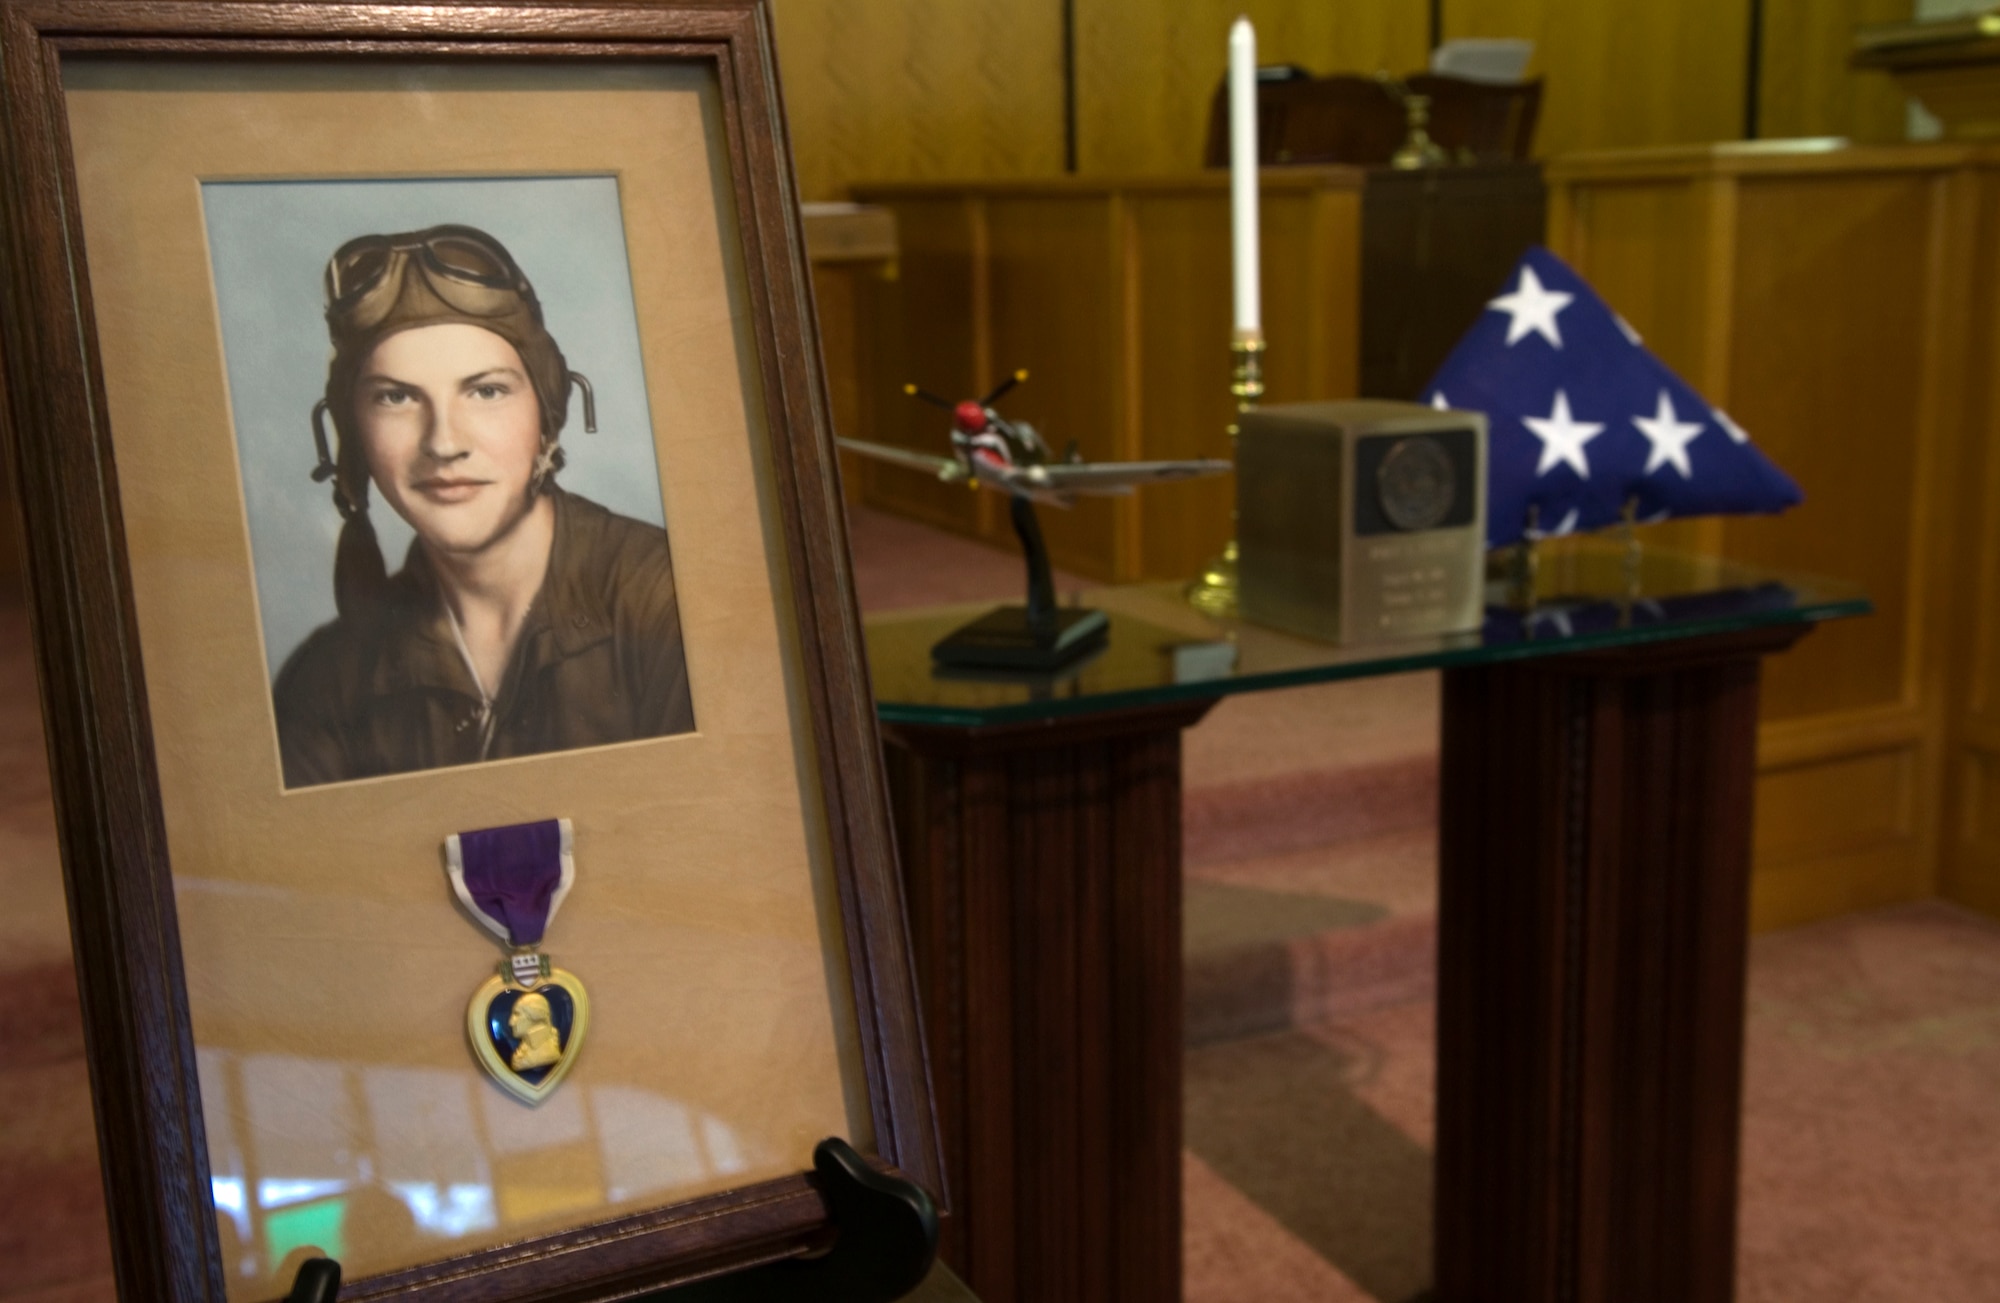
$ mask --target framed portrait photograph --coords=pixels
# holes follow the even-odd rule
[[[941,1194],[934,1130],[769,28],[764,3],[432,5],[2,0],[7,411],[119,1280],[126,1297],[237,1302],[281,1298],[304,1256],[339,1259],[345,1298],[597,1299],[811,1251],[830,1217],[806,1171],[826,1136]]]

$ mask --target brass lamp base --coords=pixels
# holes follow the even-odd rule
[[[1218,617],[1232,616],[1237,612],[1239,591],[1238,578],[1238,549],[1236,541],[1232,538],[1221,553],[1211,558],[1200,575],[1187,586],[1184,596],[1191,606],[1205,614]]]

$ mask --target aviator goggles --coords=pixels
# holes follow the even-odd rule
[[[325,269],[325,289],[330,317],[338,317],[348,330],[365,331],[383,322],[399,299],[403,279],[412,260],[420,267],[431,290],[451,308],[474,317],[495,317],[537,302],[531,287],[506,250],[474,227],[443,225],[402,235],[370,235],[351,240],[336,251]]]

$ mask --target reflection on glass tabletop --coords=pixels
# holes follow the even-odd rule
[[[1546,550],[1537,563],[1533,601],[1512,601],[1505,581],[1489,582],[1484,625],[1477,631],[1402,641],[1345,645],[1318,641],[1241,621],[1207,617],[1184,603],[1180,584],[1141,584],[1085,590],[1080,602],[1107,611],[1111,624],[1106,647],[1051,674],[968,670],[939,667],[929,658],[932,644],[993,606],[993,602],[889,612],[867,618],[866,637],[879,718],[886,723],[968,727],[1024,721],[1413,670],[1471,665],[1610,648],[1866,614],[1872,606],[1859,587],[1838,581],[1767,571],[1716,558],[1645,548],[1630,553],[1620,542],[1592,539]]]

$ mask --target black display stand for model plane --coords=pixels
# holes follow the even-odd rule
[[[951,633],[932,647],[931,656],[940,665],[957,668],[1043,672],[1059,669],[1101,648],[1107,639],[1108,618],[1101,610],[1057,606],[1050,563],[1032,502],[1023,496],[1010,496],[1010,517],[1022,547],[1027,569],[1027,606],[1001,606]]]
[[[889,1303],[906,1298],[925,1284],[935,1260],[939,1229],[937,1209],[928,1194],[912,1182],[874,1170],[846,1141],[831,1137],[815,1147],[815,1181],[826,1199],[836,1231],[830,1247],[816,1256],[766,1263],[737,1273],[630,1297],[630,1303],[872,1303]],[[337,1303],[341,1274],[338,1262],[317,1257],[301,1264],[285,1303]]]

